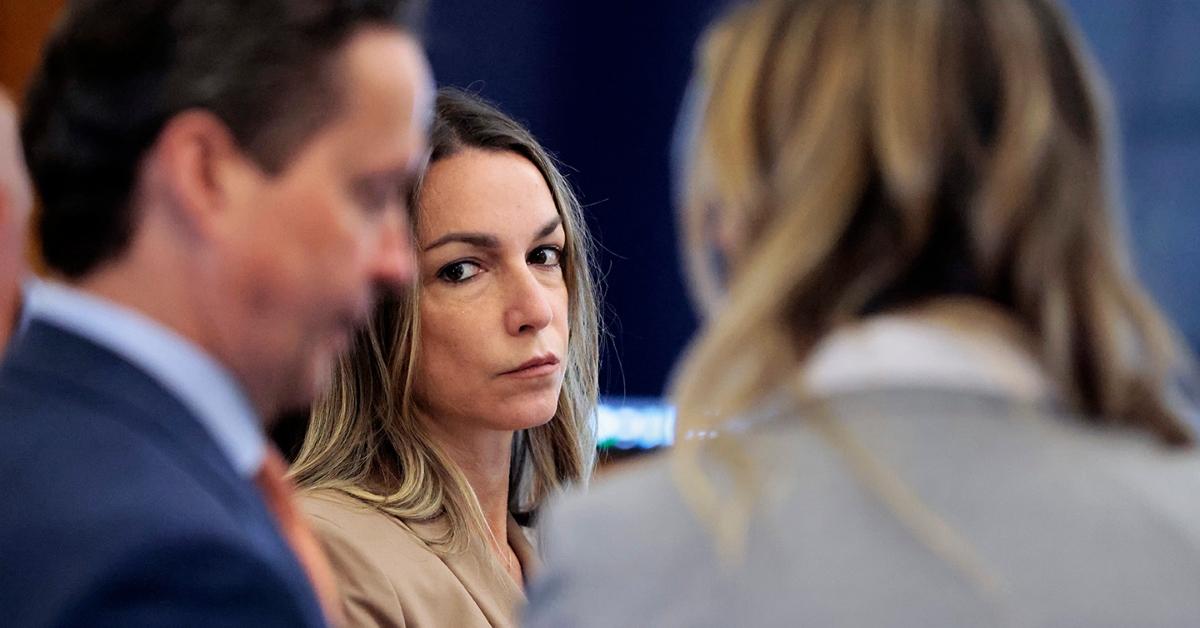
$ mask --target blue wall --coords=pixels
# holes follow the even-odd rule
[[[433,0],[430,7],[427,42],[438,83],[472,88],[528,124],[541,141],[560,158],[587,208],[592,229],[603,247],[599,263],[606,278],[608,319],[612,338],[605,360],[602,383],[605,394],[656,395],[695,324],[680,278],[671,199],[668,153],[674,118],[690,68],[694,39],[719,10],[716,0],[620,2],[483,2],[464,0]],[[1200,131],[1200,4],[1198,0],[1069,0],[1069,4],[1115,90],[1132,239],[1141,275],[1195,347],[1200,345]]]
[[[1110,83],[1117,106],[1125,200],[1129,211],[1128,222],[1140,275],[1185,334],[1193,348],[1200,348],[1200,3],[1195,0],[1156,0],[1147,3],[1128,0],[1072,0],[1069,4]]]

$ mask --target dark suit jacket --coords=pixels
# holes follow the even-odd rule
[[[323,626],[322,614],[302,570],[277,529],[254,484],[238,475],[200,423],[175,397],[144,372],[108,350],[63,329],[35,319],[11,349],[0,369],[0,566],[0,623],[6,626]]]

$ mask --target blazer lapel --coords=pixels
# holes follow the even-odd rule
[[[439,556],[445,565],[455,576],[478,606],[491,625],[503,627],[516,625],[516,612],[527,600],[521,587],[497,565],[491,557],[488,549],[475,542],[466,551]],[[440,537],[445,532],[446,524],[443,518],[432,522],[404,524],[421,539]],[[527,540],[518,551],[518,558],[525,564],[521,554],[529,545]],[[517,523],[510,518],[510,529]]]
[[[508,541],[516,554],[522,568],[523,579],[526,584],[532,581],[538,574],[541,568],[541,562],[536,551],[536,547],[527,531],[510,515],[508,519]],[[521,601],[524,602],[524,595],[522,590],[522,597]]]

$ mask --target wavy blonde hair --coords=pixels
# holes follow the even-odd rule
[[[989,300],[1011,314],[1035,339],[1039,359],[1072,406],[1090,421],[1135,426],[1177,446],[1192,443],[1178,378],[1195,372],[1175,333],[1133,275],[1127,249],[1115,224],[1103,94],[1078,36],[1050,0],[762,0],[737,7],[711,28],[700,47],[696,85],[699,89],[681,202],[684,246],[695,294],[711,316],[675,374],[672,387],[680,433],[707,433],[795,381],[815,343],[838,324],[943,295],[969,295]],[[703,518],[729,534],[742,529],[755,488],[754,467],[734,439],[679,440],[672,461],[681,490]],[[736,491],[722,496],[698,469],[701,450],[731,472]]]
[[[357,335],[352,350],[337,363],[330,391],[316,402],[306,435],[291,474],[300,487],[310,489],[328,488],[339,490],[404,521],[425,522],[444,518],[448,524],[443,537],[425,539],[435,551],[463,551],[473,540],[486,543],[489,533],[478,499],[460,468],[432,440],[415,412],[413,367],[420,351],[419,289],[381,301],[367,327]],[[530,160],[542,174],[558,210],[566,236],[563,270],[568,291],[569,336],[565,375],[555,415],[548,423],[514,434],[510,471],[509,511],[526,525],[547,497],[567,484],[587,482],[595,457],[594,415],[597,399],[600,326],[595,283],[592,274],[592,245],[579,203],[551,157],[521,125],[478,97],[458,90],[442,89],[438,93],[431,139],[431,164],[467,148],[511,152]],[[411,222],[415,234],[420,212],[416,204],[420,185],[412,195]]]

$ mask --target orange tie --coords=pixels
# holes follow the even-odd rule
[[[294,498],[294,487],[286,476],[286,463],[274,447],[268,447],[267,455],[256,479],[268,507],[275,517],[281,533],[304,568],[316,594],[329,624],[333,626],[344,626],[345,622],[332,568],[315,536],[295,507]]]

